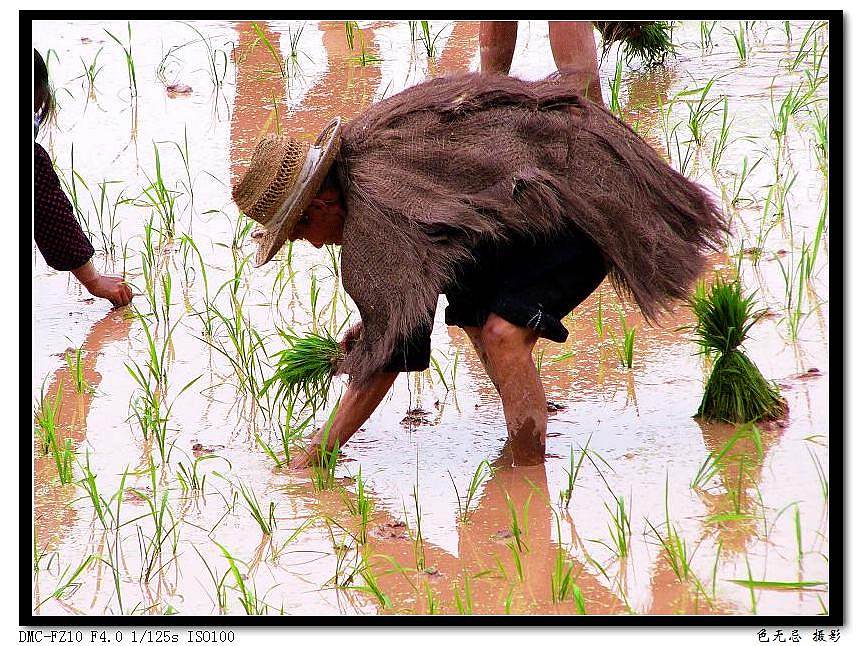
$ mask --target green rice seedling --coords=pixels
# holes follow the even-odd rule
[[[344,26],[345,30],[345,34],[348,46],[350,50],[355,50],[355,35],[359,30],[358,23],[355,21],[345,21]]]
[[[228,562],[229,568],[225,576],[229,573],[233,579],[235,587],[234,588],[239,594],[238,598],[246,614],[250,616],[266,614],[267,606],[263,601],[259,599],[255,587],[249,587],[246,583],[246,579],[239,571],[237,565],[237,561],[229,551],[222,545],[218,542],[214,541]]]
[[[591,440],[592,434],[588,437],[587,443],[581,448],[579,458],[575,464],[574,449],[570,445],[570,464],[568,469],[564,469],[567,476],[566,485],[564,489],[560,492],[560,502],[563,507],[567,509],[571,501],[573,493],[583,461],[586,456],[589,444]]]
[[[340,453],[340,446],[337,438],[332,447],[328,448],[328,440],[331,427],[339,408],[340,403],[340,399],[333,408],[324,426],[321,444],[319,449],[319,454],[317,462],[312,468],[312,483],[316,491],[321,491],[331,489],[335,483],[335,471]]]
[[[198,468],[201,463],[207,460],[219,458],[223,459],[230,465],[229,461],[221,456],[211,454],[207,454],[196,457],[193,462],[190,462],[191,466],[187,468],[186,464],[181,462],[178,466],[177,478],[184,493],[201,494],[205,494],[205,485],[207,474],[198,472]]]
[[[82,84],[86,83],[88,99],[96,97],[95,88],[96,79],[103,69],[103,66],[98,65],[98,58],[104,48],[100,48],[95,55],[89,65],[81,56],[81,64],[83,69],[83,73],[79,78],[85,79]]]
[[[377,56],[368,52],[362,30],[359,27],[357,21],[345,21],[345,33],[349,49],[355,52],[356,41],[358,36],[359,54],[352,59],[362,67],[379,62],[382,60]]]
[[[745,184],[753,172],[763,159],[763,157],[758,158],[749,168],[747,155],[743,160],[741,171],[739,174],[734,176],[732,191],[732,196],[730,200],[731,206],[737,206],[741,201],[741,194]]]
[[[743,297],[739,280],[729,282],[717,277],[708,292],[701,282],[689,302],[697,320],[694,327],[695,341],[700,347],[702,353],[716,356],[697,415],[706,419],[738,423],[776,418],[785,411],[786,406],[775,385],[766,380],[740,347],[751,328],[763,313],[754,311],[754,296]]]
[[[426,559],[424,539],[422,528],[422,515],[419,494],[418,469],[418,454],[417,457],[417,463],[416,480],[413,487],[412,496],[414,503],[414,512],[416,520],[415,527],[415,531],[410,531],[413,539],[414,557],[417,571],[424,571],[426,568]]]
[[[426,20],[419,21],[420,31],[420,40],[424,48],[428,58],[434,58],[436,51],[436,43],[443,30],[438,31],[432,38],[430,23]]]
[[[172,283],[171,274],[168,270],[161,273],[160,280],[160,284],[162,289],[161,310],[161,320],[167,325],[169,325],[170,319],[170,312],[172,288]]]
[[[809,55],[810,51],[809,45],[812,41],[816,41],[816,35],[819,30],[825,23],[812,22],[803,36],[795,57],[790,61],[788,61],[788,70],[792,72],[796,70],[806,59]]]
[[[725,96],[723,100],[722,121],[718,135],[713,143],[712,151],[710,160],[712,171],[717,171],[719,167],[721,160],[730,143],[729,139],[733,118],[728,122],[728,98]]]
[[[697,88],[681,93],[680,96],[693,95],[700,95],[696,103],[686,102],[686,106],[689,113],[687,124],[693,140],[697,146],[701,146],[705,143],[706,137],[706,123],[715,113],[718,105],[723,99],[708,100],[708,96],[717,78],[713,76],[702,88]]]
[[[263,29],[256,22],[252,22],[252,27],[256,35],[254,46],[261,42],[270,55],[279,75],[285,80],[287,77],[286,67],[279,51],[266,35]]]
[[[102,245],[102,249],[106,255],[113,259],[116,250],[117,244],[114,240],[115,231],[120,227],[117,218],[117,210],[120,204],[124,204],[128,202],[122,189],[112,203],[108,195],[107,188],[109,184],[117,184],[122,183],[117,181],[103,181],[98,184],[99,188],[99,199],[97,204],[95,196],[90,192],[91,199],[98,223]]]
[[[148,582],[167,565],[163,559],[163,551],[166,544],[170,541],[174,557],[179,539],[179,533],[180,521],[175,520],[168,503],[169,491],[160,489],[155,463],[150,459],[147,471],[149,475],[149,491],[136,489],[128,490],[145,504],[153,524],[153,533],[149,536],[145,534],[142,524],[135,524],[141,556],[142,577],[143,581]]]
[[[52,453],[53,453],[60,483],[64,485],[73,483],[73,463],[75,452],[71,438],[66,438],[62,445],[58,442],[55,435],[55,440],[52,446]]]
[[[252,517],[259,526],[265,536],[271,537],[277,525],[275,517],[275,510],[276,506],[274,502],[270,500],[267,512],[262,509],[254,491],[240,482],[239,489],[241,495],[245,501]]]
[[[822,48],[818,49],[819,39],[815,37],[812,51],[810,69],[806,68],[804,72],[809,94],[815,94],[828,79],[828,72],[824,72],[823,66],[829,47],[826,43]]]
[[[554,512],[557,529],[557,539],[558,545],[555,556],[554,566],[551,572],[551,600],[553,604],[559,604],[564,602],[573,593],[575,585],[574,582],[577,576],[574,572],[575,563],[569,559],[569,554],[562,546],[562,536],[559,516]]]
[[[183,180],[182,183],[189,198],[191,212],[194,213],[194,182],[191,175],[190,161],[191,159],[189,148],[187,132],[187,128],[184,124],[184,138],[182,147],[179,142],[173,141],[169,142],[175,146],[181,158],[186,174],[186,180]],[[191,229],[194,220],[193,216],[190,220],[190,235],[192,234]]]
[[[494,469],[487,460],[483,460],[477,467],[467,487],[464,497],[462,498],[459,492],[451,472],[449,473],[456,495],[456,500],[458,511],[458,519],[462,524],[467,522],[471,510],[471,506],[483,483],[493,477]]]
[[[92,504],[94,513],[105,531],[114,525],[111,513],[110,505],[101,495],[98,490],[96,483],[96,476],[91,470],[88,450],[85,456],[85,462],[81,467],[84,477],[78,481],[78,485],[83,489]]]
[[[441,366],[439,360],[432,354],[430,358],[430,363],[432,367],[436,373],[441,384],[443,385],[446,392],[450,392],[450,384],[447,379],[445,372]]]
[[[86,455],[86,461],[84,465],[80,465],[84,476],[77,484],[84,490],[92,505],[97,517],[105,532],[105,536],[108,553],[108,558],[97,557],[111,569],[115,592],[121,614],[123,612],[122,587],[122,572],[120,566],[121,555],[120,550],[121,545],[120,532],[123,526],[127,524],[121,522],[121,507],[126,489],[125,484],[129,471],[124,470],[117,491],[107,500],[100,494],[96,485],[96,477],[90,468],[89,451]],[[111,506],[116,500],[116,507],[112,510]],[[139,519],[133,519],[127,522],[133,522]]]
[[[631,527],[629,515],[626,510],[625,502],[623,496],[616,496],[615,503],[613,510],[606,502],[605,507],[610,515],[611,521],[608,525],[610,537],[610,544],[601,542],[612,551],[619,559],[625,559],[630,552],[631,534]]]
[[[454,601],[459,615],[473,615],[473,600],[471,584],[471,576],[465,573],[464,577],[463,590],[460,588],[457,581],[453,583]]]
[[[788,91],[782,100],[776,112],[773,90],[770,86],[770,104],[772,112],[772,134],[779,144],[779,148],[786,139],[790,122],[798,113],[812,105],[817,99],[809,92],[805,92],[801,85]]]
[[[292,447],[302,438],[304,431],[312,422],[314,417],[314,413],[312,413],[303,420],[295,424],[293,423],[294,415],[294,407],[296,403],[296,398],[290,398],[286,407],[284,423],[281,426],[279,435],[285,458],[285,463],[289,464],[291,457]]]
[[[424,584],[426,600],[426,613],[428,616],[439,614],[440,606],[439,598],[437,598],[427,580]]]
[[[45,456],[51,451],[53,446],[57,444],[58,419],[60,405],[62,400],[62,382],[58,382],[57,387],[57,391],[52,402],[48,400],[45,394],[45,383],[43,383],[40,396],[40,403],[34,414],[36,425],[35,427],[42,447],[42,452]]]
[[[150,184],[142,189],[143,200],[139,199],[138,205],[153,208],[160,219],[161,231],[168,239],[172,239],[176,231],[176,200],[180,193],[168,189],[162,175],[159,150],[158,146],[154,141],[153,145],[155,170],[155,179],[147,178]]]
[[[367,533],[368,527],[373,511],[373,501],[368,495],[366,489],[366,484],[362,476],[361,465],[356,478],[356,500],[355,505],[349,504],[351,513],[358,518],[360,525],[357,540],[361,545],[365,545],[367,541]]]
[[[721,448],[711,452],[701,466],[690,484],[692,489],[703,489],[712,479],[716,474],[728,465],[728,459],[732,456],[731,451],[736,444],[742,440],[751,441],[754,445],[757,452],[756,459],[761,460],[763,456],[763,446],[760,431],[756,424],[749,422],[740,425],[729,439]]]
[[[527,498],[524,503],[520,517],[515,504],[511,499],[508,493],[504,491],[506,505],[509,511],[510,519],[510,529],[513,539],[513,543],[518,552],[530,552],[525,539],[527,532],[527,523],[529,506],[532,496],[532,492]]]
[[[829,174],[828,160],[829,150],[829,135],[828,112],[822,115],[816,105],[810,111],[813,121],[813,128],[815,135],[815,145],[814,150],[818,165],[826,180],[828,180]]]
[[[824,502],[828,502],[829,496],[829,481],[825,470],[819,458],[813,450],[809,447],[806,447],[814,464],[820,486],[820,489]]]
[[[311,308],[312,331],[316,333],[318,326],[318,315],[317,308],[320,292],[320,288],[317,279],[316,274],[312,272],[309,290],[309,301]]]
[[[523,582],[525,578],[523,564],[521,558],[521,552],[516,541],[510,541],[506,543],[506,545],[512,555],[513,561],[519,582]]]
[[[36,606],[34,610],[38,608],[50,599],[62,599],[67,598],[76,592],[82,585],[78,580],[84,572],[88,569],[96,558],[91,554],[87,555],[73,570],[71,565],[67,566],[59,578],[59,585],[50,595]]]
[[[598,300],[596,317],[594,325],[597,335],[600,340],[604,338],[604,329],[603,306],[602,294],[600,293],[598,296]]]
[[[810,247],[803,240],[802,252],[799,260],[794,266],[792,255],[787,267],[779,256],[775,257],[782,275],[785,287],[784,307],[785,311],[784,319],[787,323],[789,340],[794,343],[798,340],[800,327],[804,321],[812,312],[803,313],[804,289],[807,280],[813,270]]]
[[[106,29],[104,29],[105,33],[110,37],[123,49],[127,70],[129,82],[129,88],[131,97],[137,97],[138,93],[136,80],[135,65],[132,50],[132,32],[130,22],[127,22],[128,42],[128,47],[114,35]]]
[[[687,544],[670,520],[668,499],[669,485],[668,475],[666,473],[665,496],[665,527],[666,535],[662,535],[656,527],[647,519],[646,522],[660,543],[664,558],[673,571],[679,581],[688,581],[693,575],[691,563],[694,553],[689,553]]]
[[[43,384],[40,407],[35,414],[37,432],[45,455],[50,452],[53,457],[61,484],[71,484],[73,477],[73,462],[75,453],[71,439],[67,438],[62,442],[58,432],[58,415],[62,397],[62,384],[58,383],[57,393],[52,404],[45,396]]]
[[[576,610],[579,615],[587,615],[586,602],[580,587],[572,583],[572,594],[575,604]]]
[[[227,609],[227,589],[225,585],[225,581],[229,571],[220,577],[218,577],[216,572],[210,566],[208,559],[203,556],[196,546],[192,543],[192,547],[196,552],[204,564],[212,582],[215,590],[215,598],[217,609],[219,614],[224,614]]]
[[[207,68],[210,79],[215,88],[220,88],[223,84],[229,66],[226,52],[220,49],[214,50],[209,39],[204,36],[195,26],[187,22],[179,21],[193,30],[199,37],[206,50],[207,56]]]
[[[184,385],[170,403],[167,402],[168,385],[166,360],[167,354],[172,345],[171,338],[177,323],[166,334],[160,349],[156,347],[155,340],[142,316],[137,314],[142,323],[147,341],[148,358],[143,366],[136,362],[124,364],[127,370],[139,388],[138,394],[131,400],[132,417],[136,420],[145,440],[155,439],[163,462],[168,462],[173,445],[169,446],[167,442],[168,421],[177,399],[197,382],[203,375],[199,375]]]
[[[536,354],[536,365],[537,375],[541,376],[545,353],[545,349],[541,347]]]
[[[801,521],[799,507],[798,503],[794,505],[794,525],[797,548],[797,559],[801,568],[801,565],[804,553],[802,539]]]
[[[383,610],[392,609],[392,603],[390,599],[383,591],[378,582],[372,567],[365,560],[364,553],[362,554],[363,563],[357,572],[364,582],[364,585],[358,586],[351,586],[351,589],[364,592],[374,597]]]
[[[272,377],[264,382],[262,390],[267,391],[274,383],[278,382],[275,395],[276,400],[286,394],[294,398],[300,391],[304,393],[306,399],[315,408],[326,404],[334,369],[343,357],[341,346],[325,329],[321,334],[312,333],[303,337],[278,329],[279,334],[286,344],[286,349],[272,356],[278,358],[275,372]]]
[[[273,460],[276,468],[280,468],[286,462],[277,456],[271,445],[264,440],[259,434],[255,434],[255,441],[269,457]]]
[[[299,42],[305,27],[305,23],[303,20],[299,25],[294,32],[292,25],[288,25],[288,37],[290,49],[290,57],[293,59],[297,59],[300,52],[299,47]]]
[[[637,328],[633,326],[629,328],[625,315],[621,307],[618,307],[618,312],[622,334],[622,338],[618,339],[611,329],[608,330],[614,345],[617,355],[622,365],[627,368],[631,369],[633,365],[634,342]]]
[[[711,49],[713,46],[713,42],[712,33],[718,21],[700,21],[700,46],[702,50]]]
[[[668,147],[669,160],[683,176],[690,177],[690,173],[693,169],[692,163],[695,159],[697,145],[692,146],[694,140],[689,140],[685,141],[685,150],[683,150],[677,131],[679,124],[676,124],[671,133],[674,145]]]
[[[745,63],[748,59],[750,54],[747,43],[746,34],[746,30],[742,22],[739,22],[739,28],[737,32],[731,30],[726,28],[724,30],[732,36],[738,57],[741,63]]]
[[[205,343],[216,350],[229,361],[237,380],[235,388],[251,402],[252,411],[261,410],[268,419],[271,412],[271,399],[264,383],[263,376],[267,370],[263,360],[266,345],[263,338],[242,311],[243,305],[232,292],[229,300],[231,309],[230,316],[225,315],[213,305],[209,308],[214,320],[221,324],[220,328],[227,336],[227,343],[220,335],[215,335],[211,341],[203,339]],[[234,284],[233,280],[225,284]]]
[[[352,550],[346,539],[351,536],[349,531],[339,523],[331,518],[324,517],[325,525],[332,547],[335,560],[335,573],[328,583],[332,583],[336,588],[344,588],[348,587],[365,564],[363,551],[357,550]],[[352,570],[348,571],[348,557],[352,554],[357,559]],[[338,535],[333,530],[333,525],[339,530]]]
[[[63,172],[54,163],[54,167],[72,204],[76,218],[87,236],[92,241],[94,238],[89,219],[89,212],[81,208],[81,201],[78,194],[78,182],[89,192],[89,188],[85,180],[75,168],[74,157],[74,143],[70,150],[70,167],[68,180]]]
[[[610,93],[609,108],[610,112],[619,118],[622,118],[622,109],[620,99],[623,62],[621,57],[617,57],[614,78],[608,80]]]
[[[183,254],[187,253],[190,248],[193,251],[197,259],[203,288],[203,308],[195,313],[201,321],[202,325],[202,330],[205,338],[211,340],[213,331],[212,303],[210,299],[207,272],[207,266],[197,245],[190,236],[183,234],[180,239],[180,247]]]

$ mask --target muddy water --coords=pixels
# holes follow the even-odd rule
[[[337,255],[299,243],[261,270],[242,263],[254,248],[230,199],[229,187],[262,134],[280,129],[310,139],[336,114],[349,119],[371,103],[425,78],[478,67],[477,23],[432,22],[437,51],[430,59],[404,22],[359,22],[349,47],[342,22],[172,23],[141,21],[130,24],[138,92],[131,92],[122,51],[104,29],[128,43],[126,23],[36,22],[33,43],[46,55],[60,106],[57,122],[39,137],[70,182],[73,142],[77,197],[104,268],[127,276],[139,292],[134,305],[147,321],[91,300],[69,276],[50,271],[33,246],[33,405],[62,391],[57,428],[76,448],[75,481],[88,461],[103,503],[104,526],[81,486],[59,484],[54,459],[34,440],[35,571],[33,605],[42,614],[395,613],[578,613],[570,588],[556,604],[551,589],[569,573],[588,613],[818,614],[828,609],[828,513],[817,471],[829,465],[828,231],[823,235],[812,279],[803,285],[799,334],[791,335],[783,274],[797,266],[803,244],[813,241],[825,194],[809,113],[795,115],[780,155],[771,134],[773,110],[815,65],[810,55],[790,71],[809,24],[792,23],[789,43],[782,22],[754,24],[747,35],[748,59],[741,63],[730,32],[737,23],[715,25],[713,47],[701,48],[699,22],[684,23],[674,32],[680,55],[653,73],[626,68],[621,95],[623,117],[666,155],[666,132],[676,124],[684,160],[691,91],[716,78],[708,98],[728,97],[729,146],[713,171],[709,159],[722,114],[710,117],[706,141],[684,170],[724,199],[735,229],[726,254],[712,259],[717,272],[732,272],[739,248],[762,250],[741,256],[740,276],[768,313],[754,328],[745,348],[788,401],[789,417],[761,428],[761,448],[748,438],[736,442],[713,477],[697,490],[689,486],[706,458],[726,446],[737,429],[694,420],[707,368],[684,330],[692,315],[680,306],[658,327],[649,327],[630,304],[623,304],[627,325],[637,327],[633,369],[621,367],[611,335],[621,336],[616,294],[605,284],[564,322],[571,333],[566,344],[540,344],[536,353],[548,398],[563,407],[550,415],[546,465],[512,470],[501,458],[506,433],[500,402],[463,332],[443,325],[441,300],[431,346],[442,371],[400,376],[391,394],[344,450],[334,489],[318,493],[307,476],[276,468],[255,437],[277,446],[278,424],[244,395],[225,321],[214,319],[212,337],[205,330],[207,300],[228,318],[238,309],[273,352],[281,347],[276,329],[337,328],[357,317],[339,285]],[[147,325],[163,361],[168,384],[157,391],[167,418],[166,446],[145,439],[132,411],[141,394],[127,367],[147,366]],[[165,228],[141,192],[155,180],[154,146],[158,147],[163,181],[175,197],[175,236],[156,244],[153,271],[143,261],[146,222]],[[554,71],[545,22],[521,23],[512,74],[537,79]],[[760,236],[762,216],[774,212],[776,175],[787,185],[793,174],[782,219]],[[688,574],[662,550],[668,519],[685,546]],[[266,511],[274,502],[275,531],[268,538],[252,517],[242,488]],[[359,466],[372,509],[364,534],[355,514]],[[81,370],[92,391],[76,393],[66,349],[82,348]],[[460,518],[470,480],[485,460],[498,468],[476,488],[465,519]],[[624,555],[611,531],[620,497],[630,524]],[[588,447],[567,507],[559,499],[582,447]],[[748,588],[737,581],[823,582],[796,589]],[[728,204],[745,158],[755,167],[734,205]],[[196,466],[202,492],[186,492],[179,477]],[[92,93],[80,72],[100,51]],[[816,89],[821,114],[827,113],[828,80]],[[147,275],[156,281],[155,309],[145,296]],[[99,182],[105,183],[112,218],[100,206]],[[602,63],[602,78],[613,77],[614,50]],[[193,240],[206,266],[204,271],[182,234]],[[263,378],[271,373],[265,353],[258,353]],[[191,95],[166,91],[174,84],[188,85]],[[605,332],[596,331],[600,301]],[[670,163],[684,165],[674,145]]]

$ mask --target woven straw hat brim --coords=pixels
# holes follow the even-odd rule
[[[303,212],[317,193],[338,154],[342,127],[340,116],[328,124],[311,147],[321,149],[320,156],[306,180],[296,186],[294,190],[286,195],[282,203],[293,202],[288,213],[286,213],[279,228],[264,233],[256,239],[258,246],[253,265],[258,267],[270,261],[285,243],[295,227]]]

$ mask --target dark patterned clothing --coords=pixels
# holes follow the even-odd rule
[[[94,249],[75,217],[71,203],[63,191],[47,151],[39,143],[34,143],[34,238],[39,249],[48,265],[59,271],[67,271],[81,267],[94,255]]]

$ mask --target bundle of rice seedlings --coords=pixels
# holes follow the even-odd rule
[[[708,291],[703,283],[699,283],[689,303],[697,318],[694,330],[696,343],[701,347],[702,352],[715,356],[713,365],[697,415],[705,419],[737,423],[774,419],[786,413],[786,404],[774,384],[766,380],[740,346],[763,312],[754,312],[754,295],[743,297],[739,280],[728,282],[718,277]]]
[[[613,43],[617,41],[621,42],[623,54],[626,64],[630,64],[636,59],[641,59],[646,67],[653,67],[664,64],[667,55],[675,55],[675,47],[672,41],[673,23],[668,21],[649,21],[645,22],[631,21],[593,21],[594,26],[598,29],[602,36],[602,60]]]
[[[294,398],[301,390],[305,396],[306,401],[314,405],[321,403],[325,404],[334,372],[343,355],[342,349],[338,341],[327,332],[320,334],[313,333],[301,337],[280,330],[280,334],[287,344],[287,348],[273,356],[279,356],[275,373],[263,386],[263,393],[274,383],[278,382],[276,398],[281,397],[285,392]]]

